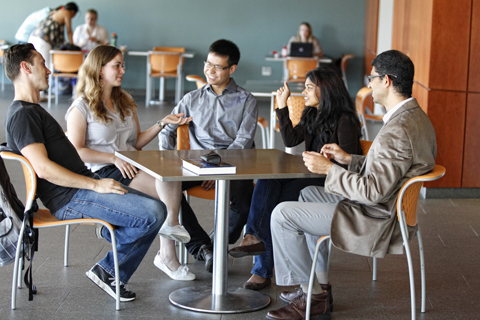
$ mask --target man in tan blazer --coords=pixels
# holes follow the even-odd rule
[[[278,285],[292,286],[300,284],[301,288],[294,292],[283,292],[279,298],[291,303],[283,308],[268,312],[267,319],[304,319],[306,299],[311,261],[317,240],[321,236],[330,234],[333,244],[342,250],[366,256],[383,257],[388,253],[400,254],[403,250],[401,237],[396,216],[396,199],[401,186],[410,178],[427,173],[435,166],[436,148],[435,131],[428,117],[419,106],[415,98],[411,97],[414,73],[414,65],[406,55],[396,50],[389,50],[378,55],[373,61],[369,83],[374,101],[384,106],[387,112],[383,119],[384,125],[375,139],[367,156],[349,155],[335,144],[324,145],[320,153],[304,152],[303,156],[306,167],[312,172],[327,175],[324,187],[310,187],[303,189],[298,202],[284,202],[277,206],[272,214],[271,225],[274,253],[276,280]],[[317,277],[312,293],[312,316],[326,313],[333,308],[333,299],[326,272],[327,250],[324,246],[320,252],[316,273]],[[332,163],[331,159],[348,166],[348,170]]]

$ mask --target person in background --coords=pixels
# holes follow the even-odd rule
[[[73,43],[73,35],[71,27],[71,20],[79,10],[75,2],[68,2],[65,6],[61,6],[51,11],[35,28],[32,32],[28,40],[28,42],[33,44],[35,48],[43,57],[47,66],[50,67],[50,50],[55,49],[59,49],[65,43],[64,28],[66,25],[69,43]],[[47,101],[46,92],[41,91],[40,94],[40,102]]]
[[[38,104],[39,92],[48,89],[48,78],[50,71],[45,65],[45,60],[35,49],[32,44],[14,45],[8,49],[5,55],[5,68],[7,76],[14,86],[15,92],[14,100],[8,109],[5,121],[5,126],[7,145],[14,153],[24,156],[31,164],[37,176],[37,196],[56,218],[60,220],[88,218],[101,219],[115,226],[115,234],[118,257],[120,288],[120,301],[133,301],[136,297],[135,293],[127,289],[126,285],[148,251],[166,217],[166,207],[162,202],[136,190],[123,185],[112,179],[102,179],[87,168],[77,152],[66,136],[60,124],[44,109]],[[89,279],[114,299],[116,295],[115,273],[113,252],[109,251],[104,258],[95,264],[86,274]],[[109,231],[102,228],[101,236],[111,243]]]
[[[290,53],[290,49],[292,41],[293,42],[297,42],[312,43],[313,45],[313,56],[320,58],[324,57],[323,56],[323,51],[320,45],[318,40],[314,37],[312,33],[312,29],[309,23],[307,22],[302,22],[299,27],[298,34],[296,35],[291,37],[289,41],[287,46],[288,48],[288,53]]]
[[[137,107],[131,96],[122,90],[121,85],[124,73],[123,56],[119,49],[112,46],[101,45],[95,48],[90,52],[80,70],[78,83],[76,89],[76,99],[66,113],[68,137],[87,166],[91,170],[102,178],[113,178],[121,183],[165,202],[165,199],[161,199],[156,188],[157,179],[115,156],[115,151],[135,151],[141,149],[157,136],[166,124],[181,125],[190,122],[192,118],[184,118],[182,114],[170,114],[145,131],[141,131],[137,115]],[[190,234],[178,223],[178,211],[175,216],[168,207],[167,217],[160,230],[160,252],[167,254],[175,250],[174,241],[167,241],[169,239],[185,242],[190,241]],[[168,275],[177,280],[194,280],[196,276],[188,271],[188,267],[179,265],[178,260],[176,265],[171,266],[173,271]]]
[[[85,51],[90,51],[99,45],[105,45],[109,44],[109,40],[108,33],[105,27],[101,26],[96,23],[98,19],[98,14],[96,10],[92,9],[88,9],[85,15],[85,23],[75,28],[73,35],[73,43],[78,46]]]
[[[50,56],[49,51],[53,49],[59,49],[65,42],[65,26],[67,31],[68,42],[73,44],[73,34],[71,26],[71,19],[75,16],[79,9],[75,2],[68,2],[65,6],[61,6],[51,11],[35,28],[32,32],[28,40],[28,42],[33,44],[35,48],[42,56],[45,60],[47,66],[50,66]]]
[[[24,21],[20,27],[15,35],[15,38],[19,44],[23,44],[27,43],[32,32],[39,23],[48,16],[48,14],[53,10],[49,6],[41,9],[30,14]]]
[[[303,92],[305,99],[305,107],[300,122],[294,128],[289,117],[289,111],[286,106],[290,93],[287,83],[277,91],[277,106],[276,112],[280,125],[280,131],[286,147],[293,147],[305,141],[305,150],[319,152],[324,145],[330,143],[336,143],[352,154],[362,154],[360,141],[361,129],[354,104],[341,78],[330,67],[320,67],[309,72],[306,77],[305,88]],[[274,261],[270,228],[270,219],[273,209],[280,203],[286,201],[296,201],[302,189],[311,185],[323,186],[325,178],[304,178],[302,179],[259,179],[255,187],[249,213],[245,236],[240,246],[230,249],[229,254],[235,258],[252,255],[256,255],[255,264],[251,272],[252,275],[244,285],[245,289],[260,290],[270,285],[273,274]],[[323,287],[328,288],[327,283]]]

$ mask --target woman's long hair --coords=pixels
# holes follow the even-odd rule
[[[100,73],[102,68],[116,56],[122,52],[115,47],[106,45],[100,45],[95,48],[89,53],[80,70],[76,87],[76,98],[82,97],[88,104],[93,113],[94,117],[102,123],[107,123],[113,120],[107,116],[107,109],[101,97],[103,85]],[[132,110],[137,108],[133,99],[119,87],[113,87],[111,97],[119,113],[121,120],[125,122],[125,117],[132,115]]]
[[[319,67],[319,68],[309,71],[306,77],[312,81],[315,85],[316,94],[319,101],[319,108],[311,107],[306,107],[303,112],[299,125],[302,125],[309,134],[315,135],[319,135],[321,143],[327,143],[335,129],[340,119],[344,116],[349,117],[354,123],[358,124],[358,129],[360,132],[360,123],[357,117],[355,106],[345,86],[343,81],[335,71],[329,67]]]
[[[297,34],[297,36],[296,36],[298,41],[301,42],[302,38],[300,33],[300,29],[302,25],[304,25],[308,28],[309,32],[309,36],[307,38],[307,42],[309,43],[313,42],[314,37],[312,32],[312,28],[310,24],[307,22],[302,22],[299,27]]]

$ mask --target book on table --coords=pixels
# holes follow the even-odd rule
[[[220,164],[212,164],[200,159],[182,159],[182,167],[189,171],[190,171],[198,175],[221,174],[236,174],[236,167],[228,163],[222,161]]]

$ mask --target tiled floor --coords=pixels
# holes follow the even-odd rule
[[[10,298],[12,266],[0,267],[0,319],[226,319],[264,319],[267,311],[285,305],[277,296],[285,289],[274,285],[262,291],[271,297],[272,302],[268,308],[255,312],[239,314],[219,315],[189,312],[171,305],[168,300],[168,294],[178,288],[194,285],[211,285],[211,275],[205,271],[202,262],[197,262],[190,256],[188,267],[198,276],[194,282],[180,282],[171,280],[154,266],[152,262],[159,245],[157,240],[130,281],[129,288],[137,293],[137,301],[121,304],[122,311],[115,311],[115,302],[85,278],[85,272],[109,250],[109,243],[95,238],[93,226],[77,226],[71,232],[70,267],[63,267],[63,228],[43,230],[40,235],[40,248],[34,259],[34,281],[39,291],[32,302],[27,301],[27,290],[19,290],[16,311],[10,310]],[[420,291],[418,257],[418,246],[412,241],[415,271],[417,302],[417,316],[421,319],[479,319],[480,309],[480,199],[429,199],[419,201],[419,218],[424,240],[427,278],[427,305],[425,314],[420,314]],[[344,253],[334,249],[330,267],[331,282],[333,286],[335,305],[334,312],[321,319],[410,319],[410,300],[406,256],[390,256],[378,262],[378,279],[375,283],[371,279],[372,259]],[[252,262],[251,258],[235,259],[229,258],[229,286],[241,286],[248,277]],[[172,104],[147,108],[142,104],[143,97],[134,95],[139,105],[138,111],[142,128],[146,128],[172,110]],[[196,199],[193,205],[197,212],[201,223],[208,232],[213,227],[213,202]],[[5,92],[0,92],[0,140],[5,141],[3,122],[7,108],[13,98],[12,88],[7,86]],[[65,129],[64,114],[69,104],[66,97],[62,97],[60,105],[52,107],[50,111]],[[8,168],[14,183],[22,195],[23,177],[18,168],[9,163]],[[260,116],[268,117],[269,101],[260,101]],[[156,149],[158,142],[154,141],[145,149]],[[283,148],[280,137],[277,133],[277,148]],[[258,133],[257,146],[261,145]]]

